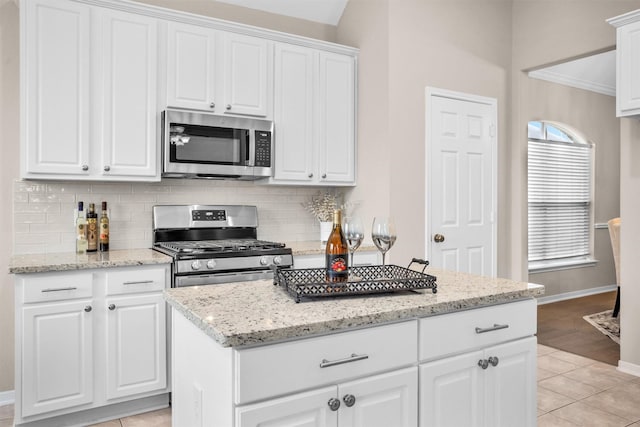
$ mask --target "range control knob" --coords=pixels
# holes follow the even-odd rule
[[[280,256],[275,256],[273,259],[273,263],[276,265],[280,265],[282,262],[282,257]]]
[[[216,265],[216,261],[212,259],[207,261],[206,265],[208,269],[214,269]]]
[[[269,261],[269,258],[266,256],[262,256],[260,259],[260,264],[264,266],[268,265]]]
[[[201,269],[202,266],[200,261],[198,260],[196,260],[192,262],[191,266],[192,270],[197,270]]]

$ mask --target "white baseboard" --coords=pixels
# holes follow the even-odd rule
[[[582,290],[569,292],[555,295],[545,296],[537,298],[538,305],[546,304],[576,298],[608,292],[617,290],[617,285],[613,284],[615,285],[610,285],[593,288]]]
[[[634,364],[620,360],[619,359],[617,370],[621,372],[640,377],[640,365]]]
[[[15,402],[15,391],[13,390],[8,390],[10,391],[6,391],[0,392],[0,406],[3,406],[16,403]]]

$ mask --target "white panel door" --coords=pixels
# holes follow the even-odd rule
[[[319,54],[320,65],[319,74],[319,127],[318,131],[319,139],[319,178],[321,182],[332,183],[355,183],[355,59],[349,56],[323,52]]]
[[[243,406],[236,408],[236,427],[337,427],[338,412],[330,408],[328,402],[336,397],[336,387],[332,386],[308,392],[297,394],[279,399],[271,400],[256,404]]]
[[[427,141],[428,164],[427,193],[427,253],[432,266],[449,270],[492,276],[496,274],[495,245],[495,222],[493,217],[495,208],[495,122],[496,110],[495,105],[487,102],[476,102],[428,94]]]
[[[112,399],[155,390],[160,390],[166,388],[166,313],[165,302],[161,294],[154,293],[146,295],[108,298],[104,310],[108,311],[107,326],[107,398]]]
[[[485,370],[478,366],[478,361],[483,358],[483,351],[477,351],[424,364],[420,366],[420,427],[463,427],[483,426],[485,392],[483,383]]]
[[[314,78],[317,65],[317,56],[312,49],[280,43],[275,45],[275,71],[274,96],[275,104],[274,117],[276,138],[275,151],[275,163],[274,178],[278,180],[309,181],[314,179],[315,138],[314,125]]]
[[[273,89],[272,80],[273,75],[271,54],[272,45],[270,41],[260,38],[231,33],[223,33],[223,57],[221,61],[224,65],[223,85],[224,101],[224,113],[267,117],[270,111],[268,104]]]
[[[72,302],[41,304],[25,307],[22,312],[23,320],[22,351],[22,418],[33,415],[89,403],[93,401],[93,314],[91,300],[77,300]]]
[[[102,70],[101,85],[96,91],[102,95],[104,110],[97,119],[102,121],[103,158],[98,165],[103,176],[157,177],[159,181],[156,136],[157,118],[157,20],[145,16],[103,9],[100,13],[100,24],[98,34],[99,69]]]
[[[168,52],[167,71],[167,105],[171,107],[177,107],[201,110],[215,111],[216,107],[222,112],[223,105],[216,105],[215,83],[217,74],[215,69],[216,61],[216,32],[207,28],[193,25],[169,22],[167,45]]]
[[[341,403],[339,414],[338,426],[361,427],[415,427],[418,423],[418,374],[416,366],[397,371],[339,385],[338,393]]]
[[[90,6],[68,1],[47,0],[22,2],[22,15],[24,56],[21,80],[23,108],[22,154],[23,174],[36,177],[40,174],[89,175],[90,91]]]
[[[532,337],[525,339],[493,347],[485,350],[485,358],[493,357],[498,359],[495,366],[489,366],[486,371],[486,386],[487,426],[504,427],[514,426],[531,427],[536,426],[537,416],[536,405],[536,337]]]

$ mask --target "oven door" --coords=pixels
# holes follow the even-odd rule
[[[273,272],[270,270],[258,270],[254,271],[207,274],[175,276],[173,286],[176,287],[195,286],[212,285],[235,282],[261,280],[273,280]]]

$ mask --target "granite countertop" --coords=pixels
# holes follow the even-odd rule
[[[318,255],[316,254],[325,255],[325,244],[322,244],[318,239],[313,241],[297,241],[285,242],[286,246],[292,249],[293,256],[300,255]],[[377,251],[378,249],[372,244],[363,244],[357,249],[356,253],[360,251]]]
[[[165,264],[173,262],[171,257],[151,249],[124,249],[122,250],[111,250],[107,252],[99,252],[80,255],[73,252],[17,255],[12,256],[9,265],[9,273],[16,274],[76,270],[154,264]]]
[[[222,285],[175,288],[165,290],[165,300],[223,347],[238,347],[268,343],[383,323],[433,315],[508,302],[543,295],[545,286],[505,279],[484,277],[439,270],[429,268],[427,272],[437,277],[438,291],[435,295],[429,289],[414,293],[382,294],[366,296],[324,298],[296,303],[291,296],[268,280],[232,283]]]

